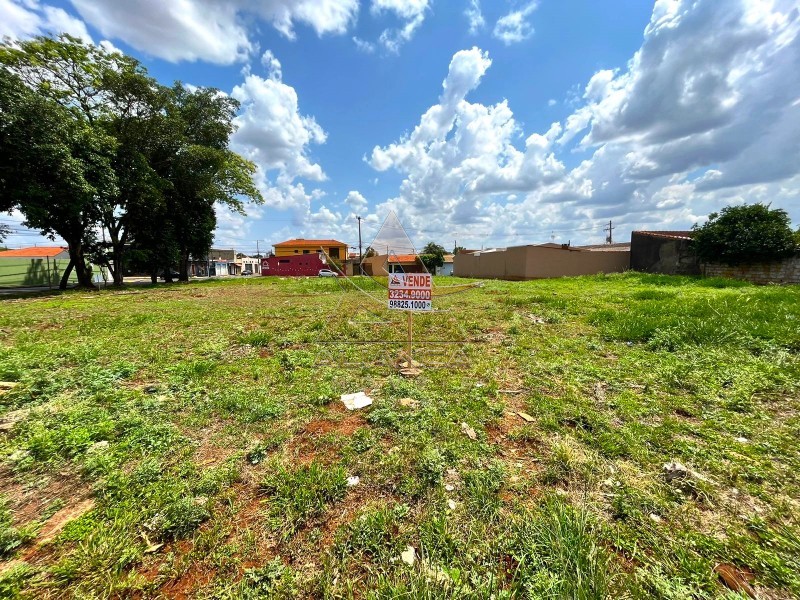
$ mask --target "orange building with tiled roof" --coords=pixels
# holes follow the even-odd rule
[[[347,258],[348,254],[348,249],[347,244],[336,240],[328,239],[307,239],[299,238],[274,244],[275,255],[279,257],[318,253],[322,250],[332,259],[343,260]]]
[[[56,246],[36,246],[17,249],[0,251],[0,287],[33,287],[58,285],[64,270],[69,265],[69,253],[67,248]],[[75,281],[75,275],[73,271],[70,281]]]
[[[64,247],[36,246],[24,248],[0,251],[0,258],[60,258],[69,259],[68,249]]]

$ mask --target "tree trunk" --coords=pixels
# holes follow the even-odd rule
[[[111,237],[112,251],[112,260],[114,267],[112,272],[114,285],[118,287],[123,284],[124,276],[123,262],[126,251],[125,245],[127,236],[125,231],[120,238],[118,230],[109,228],[109,232]]]
[[[66,290],[67,288],[69,277],[74,267],[74,263],[71,258],[62,276],[59,286],[59,290]]]
[[[150,273],[151,283],[155,285],[158,281],[157,269],[152,269]]]
[[[112,257],[114,268],[112,272],[113,278],[113,284],[117,287],[122,286],[123,282],[123,268],[122,264],[123,260],[123,249],[120,247],[114,247],[112,250]]]
[[[78,280],[78,287],[89,289],[97,289],[91,278],[91,270],[86,264],[82,242],[72,242],[68,241],[68,245],[71,263],[73,264]]]
[[[164,267],[164,277],[165,283],[171,283],[173,282],[172,273],[172,266],[168,265]]]
[[[188,269],[189,253],[182,251],[180,255],[179,272],[179,281],[188,282],[189,280]]]

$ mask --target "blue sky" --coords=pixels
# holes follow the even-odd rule
[[[364,240],[368,241],[390,209],[396,211],[418,247],[430,242],[485,247],[550,241],[594,243],[604,241],[603,225],[613,219],[616,240],[628,241],[631,229],[684,229],[727,204],[761,201],[789,210],[796,227],[800,224],[800,42],[797,0],[657,0],[574,1],[456,0],[186,0],[179,5],[158,0],[0,0],[0,33],[20,38],[63,30],[136,56],[159,81],[216,87],[243,102],[232,147],[256,162],[266,204],[248,208],[247,218],[220,209],[216,245],[251,251],[291,237],[334,237],[353,245],[357,241],[356,213],[364,217]],[[33,235],[12,237],[11,245],[29,244]]]

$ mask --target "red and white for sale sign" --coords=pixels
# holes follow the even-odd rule
[[[414,273],[408,274],[394,273],[389,275],[389,285],[388,308],[397,310],[426,311],[432,311],[432,276],[427,273]]]

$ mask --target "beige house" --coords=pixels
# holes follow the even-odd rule
[[[459,252],[455,257],[453,275],[461,277],[521,280],[620,272],[630,269],[630,244],[578,247],[555,244],[541,244],[468,252]]]
[[[418,273],[427,272],[424,265],[418,255],[414,254],[382,254],[363,259],[362,264],[364,274],[371,276],[386,276],[391,272]],[[356,264],[356,271],[358,267]]]

